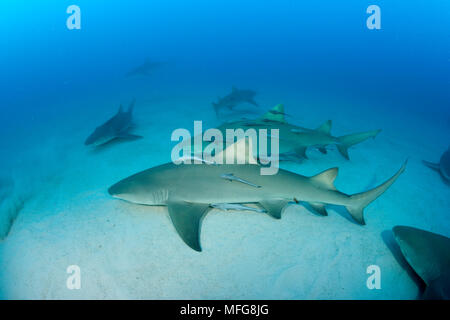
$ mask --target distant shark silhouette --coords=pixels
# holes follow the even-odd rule
[[[450,183],[450,146],[449,149],[445,152],[443,154],[440,159],[440,163],[434,163],[423,160],[423,163],[427,166],[435,170],[440,173],[440,174],[446,183]]]
[[[152,72],[159,67],[165,63],[161,62],[153,62],[148,59],[146,59],[146,60],[143,64],[136,67],[132,69],[124,75],[126,76],[124,77],[141,76],[147,76],[151,75]]]
[[[85,145],[93,145],[98,146],[103,145],[115,139],[135,139],[142,138],[141,136],[135,135],[129,133],[133,126],[132,118],[132,114],[135,102],[134,98],[130,105],[128,111],[124,111],[122,105],[120,107],[117,113],[113,117],[103,124],[95,129],[93,133],[85,140]]]
[[[350,195],[338,191],[334,185],[338,172],[338,168],[331,168],[311,177],[307,177],[281,169],[274,175],[261,175],[260,168],[255,159],[251,154],[253,140],[244,138],[231,145],[216,156],[223,159],[231,152],[235,157],[235,163],[240,160],[246,164],[210,164],[205,162],[197,164],[180,164],[168,163],[140,172],[122,180],[110,187],[108,191],[111,196],[130,202],[147,206],[167,206],[170,218],[178,234],[188,246],[197,251],[201,251],[200,238],[201,223],[206,213],[213,207],[229,208],[236,204],[242,205],[253,203],[260,207],[262,211],[279,220],[283,209],[289,202],[306,202],[320,214],[327,215],[325,205],[330,204],[345,206],[353,218],[360,224],[365,224],[363,214],[364,208],[384,193],[395,181],[405,169],[406,162],[397,173],[380,185],[368,191]]]
[[[437,234],[412,227],[402,226],[395,226],[393,229],[394,236],[407,262],[422,279],[427,286],[423,296],[426,299],[450,299],[450,238]]]
[[[253,105],[258,106],[254,99],[256,92],[251,90],[240,90],[233,86],[232,88],[232,92],[223,98],[219,98],[217,102],[212,104],[218,117],[220,110],[224,109],[228,109],[230,110],[242,103],[248,103]]]

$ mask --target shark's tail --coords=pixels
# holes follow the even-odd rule
[[[350,204],[346,206],[347,209],[353,218],[359,223],[364,225],[365,223],[363,213],[364,208],[376,199],[387,190],[404,171],[406,167],[407,161],[405,162],[396,174],[382,184],[368,191],[360,193],[355,194],[350,196]]]
[[[338,140],[337,147],[340,153],[348,160],[349,160],[348,149],[353,146],[370,138],[375,138],[381,130],[374,130],[370,131],[364,132],[359,133],[351,134],[339,137],[336,139]]]

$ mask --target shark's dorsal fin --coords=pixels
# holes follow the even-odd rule
[[[237,87],[236,86],[232,86],[232,92],[234,92],[238,91]]]
[[[223,159],[223,163],[252,164],[257,164],[257,160],[255,158],[253,154],[253,139],[249,137],[245,137],[241,139],[230,145],[216,155],[216,159]]]
[[[118,110],[118,113],[123,113],[123,106],[121,103]]]
[[[334,183],[338,173],[338,169],[339,168],[335,167],[330,169],[329,169],[322,172],[310,178],[311,181],[322,188],[324,188],[328,190],[336,190],[336,186],[335,188]]]
[[[320,133],[330,134],[331,130],[332,122],[331,120],[327,120],[326,122],[319,126],[316,130],[317,131],[322,132]]]
[[[284,105],[282,104],[277,104],[277,105],[263,115],[261,119],[280,122],[282,123],[285,123],[284,111]]]

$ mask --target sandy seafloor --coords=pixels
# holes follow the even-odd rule
[[[314,128],[327,119],[333,119],[333,135],[380,128],[384,130],[375,138],[350,149],[351,161],[344,160],[334,148],[325,156],[314,150],[309,151],[310,159],[302,163],[282,163],[283,168],[310,176],[336,165],[340,169],[336,184],[338,189],[347,193],[361,192],[384,181],[396,172],[405,160],[409,159],[406,171],[389,190],[365,210],[366,226],[355,224],[343,208],[329,207],[329,216],[321,218],[299,205],[289,205],[279,221],[261,213],[210,211],[203,222],[201,238],[203,252],[194,252],[182,242],[171,223],[166,208],[146,207],[111,199],[106,189],[119,180],[139,171],[169,161],[171,148],[170,133],[177,128],[193,129],[193,120],[203,120],[206,127],[218,125],[210,104],[218,95],[225,95],[232,85],[208,86],[196,91],[188,87],[174,94],[169,90],[158,92],[151,90],[117,96],[99,93],[88,97],[76,97],[62,105],[49,103],[47,111],[36,121],[26,122],[9,130],[9,137],[15,136],[16,140],[4,139],[2,149],[14,156],[5,158],[2,175],[15,182],[1,206],[0,225],[4,230],[14,209],[23,205],[8,235],[0,244],[0,298],[5,299],[249,299],[416,299],[419,293],[418,282],[408,270],[392,244],[391,228],[399,224],[417,227],[450,236],[450,189],[437,174],[424,166],[421,159],[436,161],[448,146],[449,120],[434,114],[400,111],[404,108],[343,98],[335,99],[319,93],[280,93],[261,86],[257,88],[262,111],[280,102],[284,103],[290,122]],[[137,97],[135,112],[136,134],[144,135],[144,139],[119,143],[95,150],[84,146],[83,142],[92,129],[115,113],[119,103],[127,104],[133,94]],[[80,290],[66,289],[67,266],[80,265],[82,286]],[[381,269],[381,290],[368,290],[366,267],[377,264]],[[252,88],[250,83],[239,86]]]

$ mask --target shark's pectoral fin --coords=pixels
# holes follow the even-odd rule
[[[423,160],[422,161],[423,163],[430,168],[439,172],[440,172],[440,164],[438,163],[434,163]]]
[[[316,202],[308,202],[308,203],[314,211],[323,216],[327,216],[328,214],[327,212],[324,204]]]
[[[122,133],[120,134],[119,134],[117,138],[122,139],[135,140],[143,138],[143,136],[136,135],[128,133]]]
[[[191,203],[183,201],[172,201],[168,203],[169,216],[176,230],[182,239],[188,246],[197,251],[202,251],[200,241],[200,235],[202,219],[210,208],[208,204]]]
[[[276,219],[281,219],[281,216],[283,208],[290,202],[286,200],[264,200],[259,202],[260,206],[265,209],[267,213],[271,216]]]

